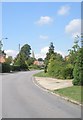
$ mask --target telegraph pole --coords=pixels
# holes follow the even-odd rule
[[[19,53],[20,51],[20,43],[19,45]]]

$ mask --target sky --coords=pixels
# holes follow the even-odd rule
[[[81,2],[83,0],[1,0],[4,2]]]
[[[21,47],[26,43],[30,45],[35,54],[36,59],[37,58],[41,58],[39,57],[45,58],[46,53],[48,52],[48,47],[49,49],[50,42],[54,42],[53,43],[55,47],[55,52],[57,52],[65,56],[68,54],[68,49],[69,49],[73,46],[74,38],[76,35],[80,35],[81,29],[81,3],[79,2],[3,2],[2,5],[2,36],[4,37],[8,37],[8,39],[6,41],[4,38],[3,43],[3,48],[8,55],[12,55],[14,58],[18,52],[20,43]]]

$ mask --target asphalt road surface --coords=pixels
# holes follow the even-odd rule
[[[61,98],[51,94],[51,93],[45,91],[40,88],[34,84],[32,75],[35,73],[39,72],[37,71],[29,71],[27,72],[20,72],[7,74],[3,74],[2,83],[2,117],[5,118],[80,118],[81,116],[81,110],[80,106],[74,104],[66,101],[66,100],[61,99]]]

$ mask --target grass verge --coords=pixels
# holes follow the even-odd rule
[[[80,103],[83,103],[83,98],[82,100],[83,96],[81,96],[82,94],[81,93],[83,92],[81,92],[83,88],[83,87],[77,86],[73,86],[71,87],[65,88],[52,91],[54,92],[52,93],[56,93],[60,95],[68,98],[76,101]]]
[[[44,71],[40,72],[36,74],[33,75],[36,77],[51,77],[47,74],[49,73],[44,73]]]

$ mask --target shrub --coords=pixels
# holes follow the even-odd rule
[[[21,65],[20,66],[20,70],[25,70],[23,71],[28,70],[29,70],[27,65],[25,63]]]
[[[59,61],[59,62],[55,60],[50,60],[49,64],[48,65],[48,74],[52,77],[54,77],[59,78],[61,74],[62,66],[62,62]]]
[[[69,66],[63,68],[65,69],[62,69],[62,77],[65,79],[72,79],[73,77],[73,67],[67,67]]]
[[[11,67],[11,71],[18,71],[25,70],[23,71],[28,70],[27,64],[26,66],[25,64],[23,65],[19,66],[21,65],[12,65]]]
[[[20,71],[20,66],[16,65],[12,65],[11,67],[11,71]]]
[[[6,73],[10,72],[10,65],[7,63],[2,63],[2,73]]]
[[[81,49],[78,51],[76,62],[73,73],[74,76],[73,85],[83,85],[83,48],[79,48]]]
[[[41,69],[41,67],[37,65],[33,65],[29,66],[29,69],[39,69],[37,70]]]

